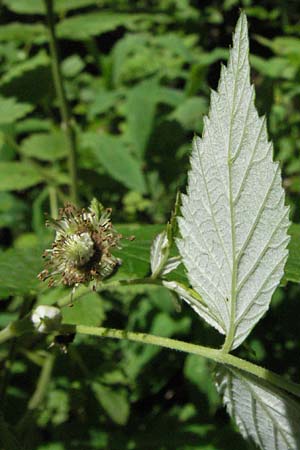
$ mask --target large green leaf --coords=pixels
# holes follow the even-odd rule
[[[95,168],[97,171],[97,165],[103,166],[108,173],[116,180],[120,182],[127,187],[133,190],[143,193],[146,189],[144,178],[139,162],[132,156],[121,138],[112,135],[90,132],[83,135],[82,140],[82,146],[90,148],[93,152],[95,160]]]
[[[7,297],[13,295],[22,295],[36,292],[41,284],[37,279],[37,275],[42,269],[43,262],[42,257],[43,248],[39,246],[40,247],[21,249],[12,249],[0,252],[0,295],[3,297]]]
[[[0,124],[8,124],[13,123],[17,120],[25,116],[33,110],[33,105],[26,103],[19,103],[13,98],[8,98],[0,97]]]
[[[0,162],[0,191],[14,191],[26,189],[38,184],[43,180],[43,176],[37,167],[32,166],[28,163],[16,161],[14,162]]]
[[[68,144],[66,140],[65,134],[61,132],[55,132],[51,133],[42,133],[32,134],[27,138],[22,141],[21,147],[21,151],[24,155],[46,161],[53,161],[58,160],[64,158],[67,154],[67,148]]]

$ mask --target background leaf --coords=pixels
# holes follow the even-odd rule
[[[113,178],[120,182],[129,188],[141,192],[145,192],[146,189],[145,182],[140,165],[136,159],[132,156],[122,140],[118,137],[106,134],[94,133],[91,132],[84,135],[82,141],[82,146],[90,148],[92,151],[95,159],[95,163],[101,164]]]
[[[285,267],[285,272],[284,279],[288,281],[297,282],[295,283],[300,283],[300,224],[292,224],[289,229],[289,233],[291,237],[289,245],[289,254],[286,266]]]
[[[0,170],[1,174],[0,181],[0,191],[16,191],[26,189],[40,183],[44,179],[41,173],[37,167],[29,165],[28,163],[15,161],[17,162],[0,162]]]
[[[16,295],[23,295],[28,293],[33,294],[36,290],[42,286],[37,278],[37,274],[42,270],[43,262],[41,255],[44,249],[40,245],[34,248],[18,249],[19,250],[12,249],[0,252],[0,296],[5,297]]]
[[[7,124],[12,123],[21,118],[25,116],[33,110],[33,106],[29,104],[23,103],[17,103],[14,98],[6,98],[0,97],[0,124]]]
[[[36,158],[43,161],[55,161],[63,158],[67,156],[67,152],[68,144],[64,133],[60,132],[54,132],[52,133],[43,133],[33,134],[29,137],[23,140],[21,146],[21,153],[26,156]]]

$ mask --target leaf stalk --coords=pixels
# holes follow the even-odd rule
[[[140,333],[123,330],[100,327],[91,327],[80,325],[74,327],[77,333],[99,337],[106,337],[120,340],[124,339],[135,342],[139,342],[145,344],[149,344],[173,350],[181,351],[186,353],[199,355],[218,363],[228,365],[244,371],[261,379],[270,383],[276,387],[284,390],[295,396],[300,397],[300,385],[287,380],[281,376],[264,368],[220,350],[202,346],[174,339],[156,336],[144,333]]]

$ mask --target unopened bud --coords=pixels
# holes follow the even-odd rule
[[[31,320],[36,330],[41,333],[50,333],[59,329],[61,324],[62,319],[61,310],[53,306],[43,305],[39,305],[33,312],[31,316]]]

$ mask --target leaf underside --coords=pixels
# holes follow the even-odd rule
[[[285,393],[273,387],[266,382],[262,382],[257,378],[231,367],[222,367],[217,375],[217,387],[219,392],[222,396],[228,412],[236,422],[240,431],[244,438],[250,438],[263,450],[296,450],[300,448],[300,407],[299,403],[292,399]]]
[[[202,317],[227,337],[225,346],[228,351],[239,346],[269,307],[272,295],[282,276],[287,255],[288,234],[287,229],[289,224],[288,209],[284,204],[284,191],[281,185],[281,175],[278,163],[272,161],[273,150],[272,143],[268,142],[265,118],[259,117],[254,104],[254,87],[250,84],[249,49],[246,15],[242,13],[237,24],[227,67],[222,67],[218,91],[211,94],[211,105],[209,116],[204,118],[204,129],[202,138],[194,138],[188,183],[187,194],[182,196],[182,216],[178,220],[181,237],[177,242],[191,285],[202,297],[207,307],[202,307]]]

